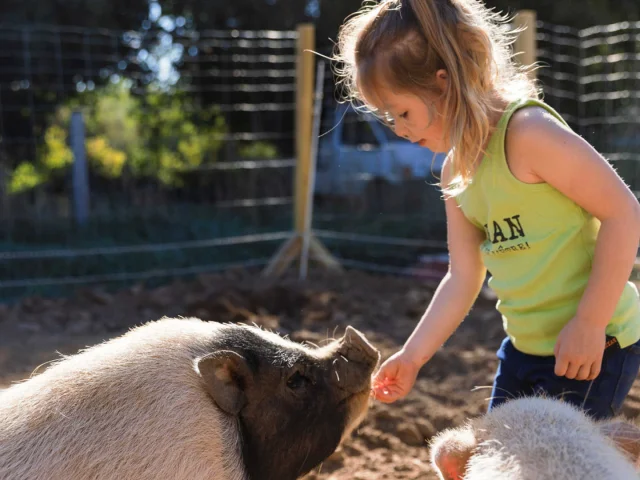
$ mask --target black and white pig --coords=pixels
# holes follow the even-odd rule
[[[559,399],[532,396],[515,399],[504,403],[484,415],[471,419],[463,426],[442,431],[431,441],[431,461],[441,479],[449,480],[639,480],[640,476],[637,470],[640,453],[640,428],[624,418],[594,421],[579,409]]]
[[[8,480],[153,480],[293,480],[303,475],[324,461],[364,418],[369,404],[371,375],[379,360],[379,352],[356,330],[348,326],[343,337],[319,348],[309,347],[252,326],[206,322],[195,319],[163,319],[131,329],[126,334],[57,361],[41,373],[0,393],[0,478]]]

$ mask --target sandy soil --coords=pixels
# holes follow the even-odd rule
[[[351,272],[338,276],[316,272],[304,283],[288,277],[275,281],[267,281],[244,272],[229,272],[222,275],[202,276],[191,282],[179,281],[158,289],[148,289],[140,285],[114,293],[91,289],[79,290],[75,296],[65,299],[29,298],[17,305],[0,307],[0,388],[30,375],[37,368],[46,368],[46,362],[124,332],[132,326],[164,316],[197,316],[206,320],[253,322],[289,335],[296,341],[309,340],[316,343],[341,334],[348,324],[360,329],[381,351],[384,359],[392,354],[411,332],[433,293],[433,286],[420,280]],[[343,446],[318,469],[307,476],[307,480],[386,479],[437,479],[429,464],[428,442],[434,433],[444,428],[461,424],[467,417],[481,414],[485,411],[496,364],[495,354],[503,335],[500,321],[492,299],[479,298],[469,316],[450,340],[422,370],[415,387],[408,398],[390,405],[373,402],[369,415]],[[636,383],[624,409],[626,415],[634,417],[640,414],[640,382]]]

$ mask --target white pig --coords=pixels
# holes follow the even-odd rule
[[[620,418],[606,421],[595,421],[574,406],[557,399],[533,396],[510,400],[482,416],[470,420],[464,426],[443,431],[431,440],[431,462],[442,480],[630,480],[640,478],[636,469],[640,451],[640,428]]]
[[[0,394],[0,478],[8,480],[294,480],[311,470],[329,456],[365,415],[369,400],[371,374],[379,359],[379,352],[356,330],[348,326],[344,337],[321,348],[308,347],[255,327],[187,319],[164,319],[135,328],[119,337],[59,361],[32,378],[14,385]]]

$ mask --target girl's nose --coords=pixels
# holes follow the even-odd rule
[[[403,127],[399,126],[401,125],[396,124],[394,130],[395,134],[406,139],[410,138],[409,137],[407,130]]]

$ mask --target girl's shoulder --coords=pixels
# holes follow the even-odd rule
[[[529,104],[521,107],[512,113],[506,126],[505,137],[505,143],[509,150],[515,149],[524,154],[532,147],[542,142],[557,141],[568,136],[574,136],[575,134],[569,126],[556,112],[551,109],[539,104]]]
[[[554,129],[559,128],[565,131],[572,131],[567,123],[556,113],[541,105],[533,104],[524,106],[513,113],[509,121],[508,130],[516,133],[520,135],[525,134],[532,129],[535,131],[539,129]]]
[[[572,131],[565,119],[553,108],[541,100],[533,99],[524,99],[519,101],[510,103],[505,110],[506,120],[506,134],[512,136],[520,137],[524,136],[529,137],[535,134],[539,134],[550,129],[554,131],[559,128],[566,132],[573,132]]]
[[[562,146],[571,143],[570,139],[574,134],[565,122],[553,111],[539,104],[525,105],[513,113],[506,127],[504,142],[504,150],[507,163],[512,174],[520,181],[526,183],[547,183],[544,173],[541,169],[549,158],[560,158],[567,152]]]

